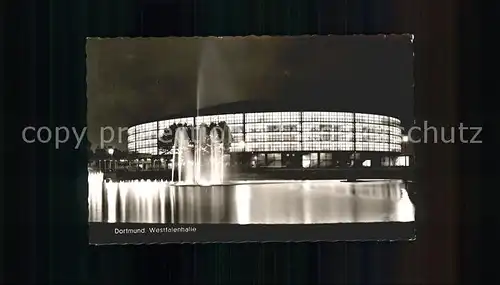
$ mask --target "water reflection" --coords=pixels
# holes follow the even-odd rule
[[[95,222],[180,223],[225,223],[248,224],[258,223],[265,224],[294,224],[398,221],[405,222],[414,220],[414,207],[408,196],[405,184],[396,180],[386,180],[355,183],[349,183],[333,180],[310,181],[252,182],[242,182],[236,185],[212,186],[171,186],[166,181],[103,182],[97,177],[92,181],[89,177],[89,220]]]

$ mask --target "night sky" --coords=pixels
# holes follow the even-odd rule
[[[409,36],[335,36],[313,37],[301,37],[173,38],[137,39],[89,39],[87,45],[88,138],[94,146],[99,144],[100,126],[124,127],[188,110],[243,100],[268,99],[286,102],[290,100],[315,100],[327,103],[341,100],[359,105],[391,107],[396,115],[407,125],[413,120],[413,56]],[[125,142],[118,144],[114,142],[112,146],[125,149]]]

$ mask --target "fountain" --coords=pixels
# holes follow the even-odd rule
[[[172,149],[173,156],[172,161],[172,183],[179,185],[219,185],[224,183],[224,130],[217,131],[222,128],[216,126],[209,129],[204,124],[191,129],[191,139],[188,133],[188,129],[182,127],[177,129],[174,136],[174,141]]]
[[[188,185],[177,187],[164,180],[103,181],[103,173],[89,173],[89,222],[106,223],[129,223],[196,224],[200,223],[261,224],[299,224],[394,221],[405,222],[414,221],[414,204],[409,200],[406,188],[402,182],[387,180],[348,184],[339,180],[322,180],[295,182],[291,181],[282,181],[278,183],[233,183],[212,186]]]
[[[104,174],[101,172],[89,172],[88,177],[89,192],[88,195],[89,217],[92,217],[96,221],[101,221],[103,216],[103,192]]]

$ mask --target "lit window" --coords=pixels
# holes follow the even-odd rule
[[[130,137],[131,136],[135,134],[136,128],[134,127],[130,127],[129,129],[128,127],[127,133]]]
[[[318,167],[318,157],[317,153],[309,153],[311,154],[306,154],[302,155],[302,166],[305,168],[313,168]]]
[[[267,166],[270,167],[282,167],[281,154],[282,153],[270,153],[268,154],[267,155]]]
[[[332,154],[330,153],[320,153],[319,160],[319,167],[323,167],[323,168],[327,167],[331,167],[333,165],[332,158]]]
[[[395,166],[409,166],[409,156],[400,156],[396,158],[395,162]]]

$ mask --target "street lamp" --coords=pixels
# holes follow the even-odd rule
[[[107,149],[107,152],[110,156],[110,163],[109,165],[111,170],[113,159],[113,157],[112,157],[114,153],[115,149],[114,151],[114,148],[111,147]],[[115,164],[115,170],[116,168],[116,162]]]
[[[408,140],[408,136],[404,135],[406,136],[403,136],[402,140],[404,141],[402,142],[408,142],[409,138]]]

